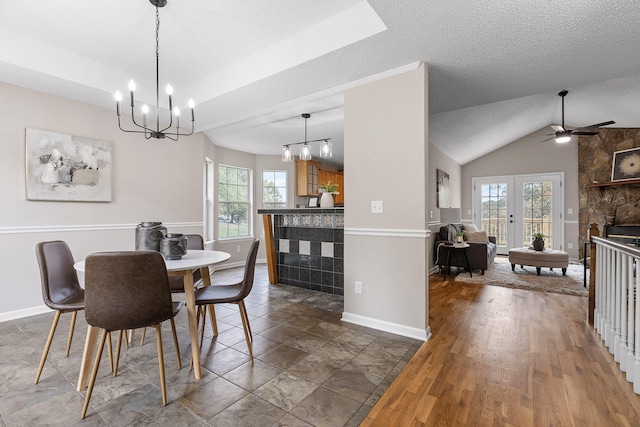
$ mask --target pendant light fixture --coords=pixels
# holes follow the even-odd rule
[[[182,136],[188,136],[193,134],[194,130],[194,103],[192,99],[189,99],[188,105],[191,111],[191,129],[188,133],[180,130],[180,108],[174,107],[172,102],[173,88],[167,83],[166,90],[168,97],[169,124],[165,127],[160,129],[160,114],[159,89],[160,85],[159,80],[159,29],[160,25],[159,8],[163,7],[167,4],[167,0],[149,0],[151,4],[155,6],[156,10],[156,100],[155,112],[156,118],[155,128],[148,126],[147,120],[149,111],[149,106],[145,104],[141,107],[142,119],[142,126],[137,122],[135,116],[135,109],[134,94],[136,87],[133,78],[129,83],[131,113],[131,122],[140,129],[130,130],[122,128],[121,119],[120,104],[122,97],[120,91],[115,92],[116,105],[119,128],[124,132],[135,133],[143,133],[146,139],[154,138],[159,139],[167,138],[176,141]],[[171,129],[175,122],[175,128]]]
[[[308,141],[307,138],[307,121],[310,117],[310,113],[305,113],[300,116],[305,119],[305,128],[304,141],[284,145],[282,149],[282,162],[291,162],[293,157],[292,155],[290,146],[295,145],[302,145],[299,155],[300,160],[311,160],[312,158],[310,144],[317,142],[323,142],[320,149],[320,157],[325,158],[332,158],[332,149],[331,138],[325,138]]]

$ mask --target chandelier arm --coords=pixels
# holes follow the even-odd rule
[[[134,113],[134,109],[132,106],[131,111],[131,115],[132,123],[136,126],[140,128],[145,130],[145,132],[148,131],[152,131],[145,125],[141,125],[136,122]],[[142,131],[137,131],[140,132]]]

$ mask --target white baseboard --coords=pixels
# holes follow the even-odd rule
[[[41,314],[48,313],[53,311],[45,305],[33,307],[8,312],[0,313],[0,323],[2,322],[19,319]]]
[[[343,312],[341,320],[347,322],[395,334],[419,340],[426,341],[431,337],[430,327],[428,325],[425,330],[376,319],[366,317],[350,313]]]

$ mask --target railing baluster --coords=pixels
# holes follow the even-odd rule
[[[627,267],[627,271],[626,273],[629,283],[627,300],[628,302],[628,319],[626,368],[626,377],[628,381],[632,381],[635,369],[634,362],[635,340],[637,316],[635,304],[635,291],[638,279],[634,280],[634,270],[636,267],[637,259],[634,257],[630,257]]]
[[[629,260],[629,255],[621,253],[619,256],[619,269],[616,276],[619,278],[617,287],[618,291],[617,307],[619,318],[618,329],[618,345],[615,350],[616,354],[614,360],[620,363],[620,369],[622,372],[626,372],[626,356],[627,334],[627,313],[628,307],[626,303],[627,297],[628,277],[626,273],[627,267]]]

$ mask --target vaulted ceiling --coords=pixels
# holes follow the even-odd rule
[[[190,96],[196,101],[196,130],[205,132],[214,144],[252,153],[279,155],[283,144],[304,140],[304,122],[300,115],[309,112],[308,139],[333,137],[336,163],[341,163],[344,89],[410,69],[423,61],[429,67],[429,140],[461,165],[537,130],[561,121],[559,90],[568,89],[565,123],[577,127],[614,119],[617,127],[640,127],[640,8],[634,0],[583,0],[520,2],[501,0],[466,1],[454,0],[232,0],[170,0],[160,11],[160,81],[173,84],[176,103],[183,108]],[[126,83],[133,77],[138,84],[137,99],[155,105],[155,9],[148,0],[66,1],[33,0],[4,2],[0,16],[0,80],[112,109],[114,91],[127,92]]]

